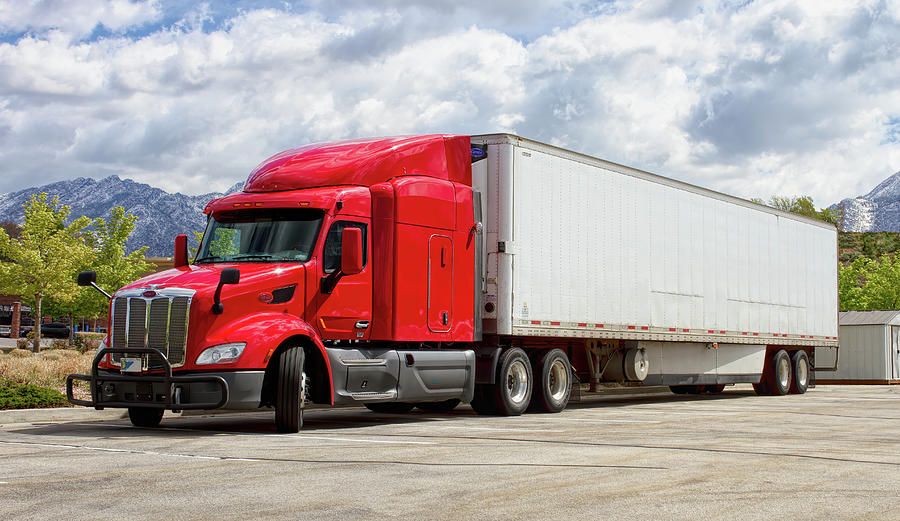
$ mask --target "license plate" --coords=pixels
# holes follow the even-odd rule
[[[121,360],[121,368],[122,372],[138,373],[142,371],[142,358],[138,357],[123,357]]]

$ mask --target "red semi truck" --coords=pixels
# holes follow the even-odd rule
[[[134,425],[158,426],[164,410],[273,408],[279,431],[298,432],[306,406],[362,404],[374,411],[449,410],[464,402],[481,414],[515,415],[531,411],[558,412],[565,408],[573,390],[606,382],[668,386],[677,393],[720,392],[728,383],[751,382],[759,394],[803,393],[813,382],[815,348],[837,347],[836,231],[833,226],[662,177],[507,134],[478,136],[436,135],[366,139],[309,145],[279,153],[253,170],[242,191],[210,202],[204,211],[209,221],[196,257],[189,261],[185,235],[175,238],[175,267],[128,284],[110,297],[109,332],[88,375],[69,375],[68,400],[82,406],[127,408]],[[76,380],[90,382],[90,400],[75,399],[72,388]],[[83,271],[78,284],[96,286],[96,274]]]

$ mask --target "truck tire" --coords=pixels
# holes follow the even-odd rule
[[[456,408],[461,402],[459,399],[450,399],[438,402],[424,402],[416,403],[415,406],[421,410],[428,412],[448,412]]]
[[[792,382],[792,370],[790,357],[785,350],[780,350],[773,356],[771,370],[769,376],[768,388],[771,394],[780,396],[788,394],[791,388]]]
[[[280,354],[278,362],[278,374],[275,409],[275,421],[278,432],[293,433],[299,432],[303,424],[303,410],[301,409],[302,377],[304,362],[304,352],[301,346],[289,346]]]
[[[378,413],[396,414],[409,413],[415,406],[414,404],[405,402],[370,402],[363,405],[371,411]]]
[[[792,360],[793,376],[790,389],[790,393],[795,394],[803,394],[807,391],[809,383],[810,366],[808,356],[804,350],[797,350],[791,358]]]
[[[471,408],[479,415],[496,415],[498,412],[493,396],[493,385],[487,384],[476,384],[473,398],[470,404]]]
[[[556,348],[544,353],[539,359],[533,371],[537,378],[535,391],[532,395],[530,409],[543,412],[558,413],[566,408],[571,394],[571,366],[567,356],[561,349]]]
[[[160,423],[164,413],[164,409],[159,408],[139,407],[129,407],[128,410],[129,419],[134,426],[148,428],[156,428]]]
[[[530,362],[524,351],[519,348],[513,348],[501,353],[498,363],[497,383],[488,389],[493,392],[498,414],[506,416],[514,416],[521,415],[529,406],[533,389],[533,375]]]

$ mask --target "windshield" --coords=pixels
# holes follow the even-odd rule
[[[310,258],[323,217],[322,210],[304,209],[285,209],[250,209],[225,212],[210,218],[194,263],[227,262],[306,262]]]

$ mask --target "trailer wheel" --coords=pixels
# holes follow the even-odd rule
[[[557,348],[543,354],[534,368],[534,374],[538,375],[540,379],[531,400],[530,409],[554,413],[564,410],[568,403],[571,393],[571,368],[568,358],[562,350]]]
[[[808,356],[804,350],[799,350],[792,355],[793,377],[790,392],[794,394],[803,394],[807,391],[809,383],[809,378],[810,366]]]
[[[471,408],[479,415],[496,415],[498,411],[493,398],[493,393],[492,391],[495,386],[488,384],[476,384],[473,398],[470,404]]]
[[[128,410],[129,419],[133,425],[138,427],[153,428],[157,427],[160,423],[164,413],[164,409],[159,408],[137,407],[129,407]]]
[[[533,375],[530,362],[524,351],[519,348],[512,348],[502,353],[498,361],[498,367],[497,384],[492,386],[495,401],[499,414],[507,416],[514,416],[522,414],[529,405],[533,389]]]
[[[788,353],[784,350],[779,350],[773,357],[773,362],[770,374],[770,380],[767,386],[771,393],[775,395],[786,395],[790,391],[792,383],[792,374],[791,361]]]
[[[405,402],[370,402],[363,405],[370,410],[377,413],[400,414],[410,412],[415,406],[414,404]]]
[[[278,432],[298,433],[303,424],[303,411],[301,407],[302,379],[304,360],[304,350],[299,346],[289,346],[280,354],[278,362],[278,374],[275,409],[275,421]]]
[[[448,412],[456,408],[461,402],[459,399],[451,399],[438,402],[424,402],[416,403],[415,406],[421,410],[428,412]]]

